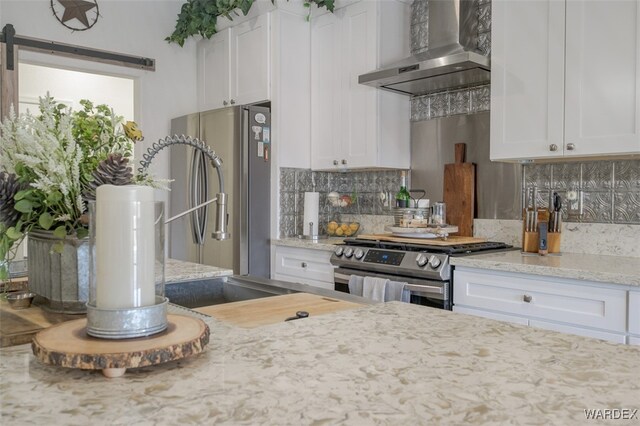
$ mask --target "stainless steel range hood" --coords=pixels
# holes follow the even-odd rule
[[[490,80],[490,59],[479,51],[477,45],[478,27],[477,6],[473,0],[415,0],[412,13],[412,56],[390,66],[359,76],[359,83],[407,95],[421,95],[435,91],[487,82]],[[425,2],[416,6],[415,2]],[[417,36],[424,40],[416,40]]]

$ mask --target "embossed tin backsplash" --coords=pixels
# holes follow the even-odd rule
[[[302,234],[304,192],[320,192],[319,218],[320,234],[326,234],[326,224],[331,220],[340,220],[340,214],[392,215],[380,194],[390,193],[393,197],[400,187],[401,179],[401,170],[365,171],[323,172],[292,168],[280,168],[280,237],[285,238]],[[355,201],[347,207],[334,207],[327,201],[327,194],[333,191],[337,192],[341,195],[348,195]]]
[[[640,224],[640,160],[617,160],[613,161],[601,161],[543,164],[529,164],[523,166],[523,194],[527,187],[536,186],[538,190],[538,205],[548,207],[551,193],[558,192],[563,198],[563,217],[565,221],[576,222],[629,224]],[[572,204],[567,198],[568,191],[575,191],[578,198]]]

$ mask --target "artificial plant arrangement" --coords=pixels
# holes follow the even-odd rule
[[[188,0],[182,6],[173,33],[164,40],[170,42],[174,42],[178,44],[182,47],[187,38],[198,34],[204,38],[210,39],[217,31],[216,27],[217,19],[220,15],[233,21],[232,15],[239,16],[238,10],[246,16],[255,0]],[[303,0],[303,6],[309,9],[314,4],[321,8],[323,7],[333,13],[335,0]],[[307,14],[306,19],[309,20],[311,14]]]
[[[29,231],[39,229],[52,231],[54,236],[63,239],[69,236],[84,238],[88,233],[87,201],[95,199],[95,189],[102,184],[154,184],[148,175],[134,175],[130,164],[135,141],[143,139],[134,122],[125,122],[106,105],[95,105],[87,100],[79,101],[83,109],[76,111],[56,101],[48,95],[40,99],[38,117],[28,113],[18,115],[12,110],[9,115],[0,125],[0,231],[0,269],[0,279],[8,278],[8,264],[15,256],[18,245]],[[61,241],[53,250],[62,250],[63,245]]]

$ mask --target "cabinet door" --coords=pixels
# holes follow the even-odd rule
[[[607,154],[640,153],[640,60],[639,5],[637,0],[600,0],[582,1],[568,0],[567,4],[566,29],[566,104],[565,155],[577,156]]]
[[[640,337],[640,291],[629,291],[628,314],[628,329],[629,333],[636,335]]]
[[[340,162],[346,160],[346,167],[364,167],[376,165],[378,140],[377,129],[377,89],[357,83],[359,76],[377,68],[378,28],[377,18],[379,5],[374,2],[363,1],[349,6],[341,10],[342,24],[342,60],[341,70],[342,101],[343,109],[341,117],[342,121],[343,146],[338,154]]]
[[[340,77],[341,67],[339,54],[341,47],[346,41],[341,38],[339,29],[340,21],[337,14],[330,13],[316,17],[311,20],[311,152],[311,169],[329,169],[335,167],[333,163],[341,152],[342,135],[339,126],[341,119],[341,96]]]
[[[270,100],[270,69],[269,14],[265,14],[231,28],[231,50],[230,103],[241,104],[246,104]]]
[[[216,34],[209,40],[203,40],[199,42],[197,55],[198,59],[197,77],[199,90],[198,91],[198,102],[199,110],[202,111],[219,108],[226,106],[230,98],[229,88],[230,66],[230,30],[226,29]]]
[[[494,0],[492,6],[491,134],[490,153],[491,160],[505,160],[539,158],[562,156],[563,151],[564,81],[564,29],[565,5],[563,1],[547,0],[528,0],[524,1]]]

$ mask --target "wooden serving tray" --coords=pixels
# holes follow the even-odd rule
[[[306,293],[295,293],[286,295],[268,297],[259,299],[202,307],[194,310],[240,327],[247,328],[256,328],[261,326],[283,322],[287,318],[295,316],[297,311],[307,311],[311,317],[347,309],[352,309],[363,306],[359,304]]]
[[[80,319],[59,324],[39,332],[33,339],[32,350],[37,359],[46,364],[63,367],[85,369],[100,369],[106,377],[117,377],[123,375],[126,369],[154,365],[187,357],[202,352],[209,341],[209,328],[201,319],[179,315],[168,315],[168,327],[165,331],[145,338],[123,339],[114,340],[94,338],[86,334],[87,319]]]
[[[16,310],[12,308],[5,299],[0,302],[0,347],[4,347],[30,343],[34,335],[38,332],[53,325],[63,322],[80,318],[84,318],[84,315],[72,315],[68,314],[54,313],[44,310],[37,306],[33,305],[29,308]]]
[[[464,244],[469,244],[485,242],[487,241],[486,239],[473,237],[449,236],[446,240],[440,239],[427,239],[404,237],[397,237],[390,234],[363,234],[356,237],[359,239],[372,240],[410,244],[440,246],[450,246]]]

